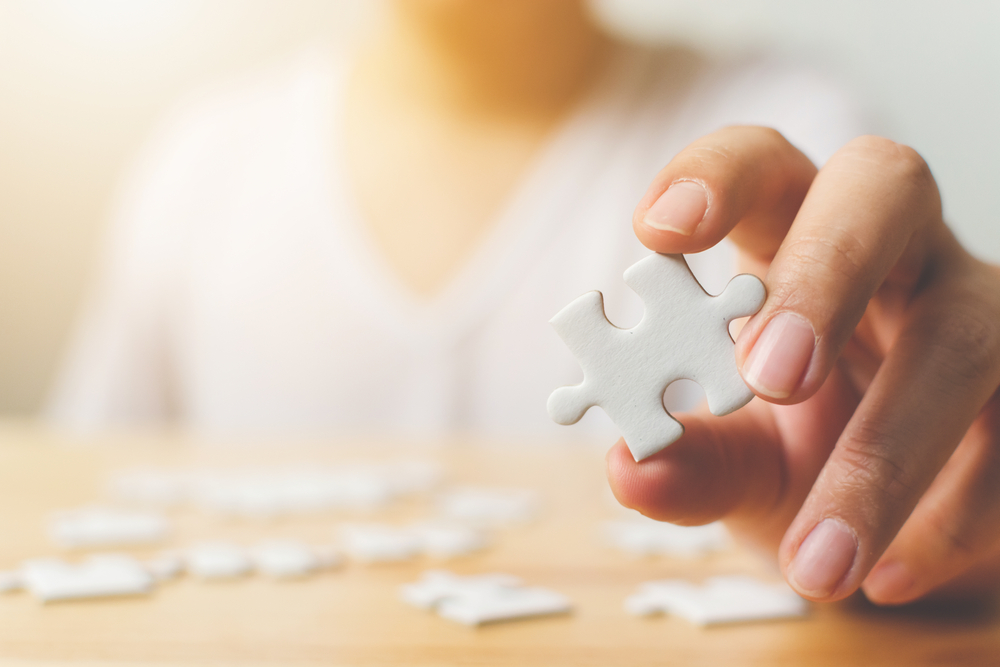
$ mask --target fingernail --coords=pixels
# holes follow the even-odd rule
[[[758,338],[743,365],[743,376],[746,382],[759,393],[774,398],[787,398],[797,388],[811,360],[815,346],[815,333],[809,322],[795,314],[784,312],[773,317]]]
[[[857,541],[852,531],[845,524],[833,519],[823,519],[809,534],[801,544],[792,562],[789,572],[789,583],[802,594],[817,598],[824,598],[833,593],[839,583],[845,576],[852,566],[857,552]]]
[[[876,602],[883,602],[888,603],[906,600],[907,594],[915,584],[915,579],[909,569],[903,563],[896,561],[891,561],[876,566],[868,576],[865,582],[865,591],[869,598]]]
[[[670,231],[687,236],[692,235],[707,213],[708,200],[705,188],[696,182],[688,181],[680,181],[670,186],[654,203],[645,214],[643,221],[646,225],[655,229]]]

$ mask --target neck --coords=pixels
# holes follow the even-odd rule
[[[450,108],[453,112],[526,115],[559,113],[586,84],[608,46],[608,41],[589,21],[580,3],[573,0],[508,0],[486,3],[477,0],[461,3],[449,10],[429,10],[420,2],[398,2],[393,19],[371,53],[371,64],[403,93],[427,103]]]

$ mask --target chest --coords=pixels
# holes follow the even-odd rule
[[[348,86],[340,126],[332,129],[343,136],[342,156],[348,188],[355,200],[362,223],[388,267],[408,289],[424,298],[440,292],[465,259],[487,234],[556,120],[552,115],[448,114],[359,86]]]

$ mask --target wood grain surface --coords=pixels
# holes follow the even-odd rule
[[[901,609],[877,609],[858,597],[837,604],[813,607],[807,619],[701,629],[675,617],[633,618],[622,610],[623,601],[641,581],[680,576],[696,581],[714,574],[747,573],[776,579],[774,566],[738,549],[703,560],[629,557],[605,546],[599,536],[601,522],[621,515],[607,491],[601,450],[585,447],[454,441],[439,446],[361,442],[197,443],[171,435],[111,435],[76,441],[28,424],[0,424],[0,570],[13,568],[25,558],[60,554],[44,535],[45,519],[51,512],[107,499],[105,486],[112,471],[144,464],[179,468],[274,465],[423,458],[441,461],[450,482],[536,488],[544,503],[535,522],[498,531],[494,547],[478,555],[443,563],[431,561],[375,566],[350,565],[300,581],[280,582],[254,576],[225,583],[206,583],[183,579],[163,584],[149,597],[42,605],[26,593],[0,595],[0,665],[387,665],[685,665],[1000,665],[1000,617],[994,604],[926,605]],[[568,595],[577,605],[573,614],[469,629],[409,607],[397,600],[397,588],[434,566],[462,573],[507,572]],[[337,522],[352,519],[398,522],[432,515],[431,499],[417,497],[368,514],[334,513],[267,521],[220,519],[188,508],[171,511],[175,531],[168,548],[212,537],[249,544],[266,537],[295,537],[316,545],[333,543]]]

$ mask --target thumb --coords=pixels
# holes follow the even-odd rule
[[[608,479],[613,492],[620,503],[653,519],[686,525],[702,525],[735,513],[753,512],[756,508],[773,507],[782,488],[783,466],[780,444],[767,424],[766,404],[755,400],[745,408],[724,417],[714,417],[707,410],[678,416],[685,428],[683,436],[665,449],[637,463],[622,439],[609,451],[606,458]]]

